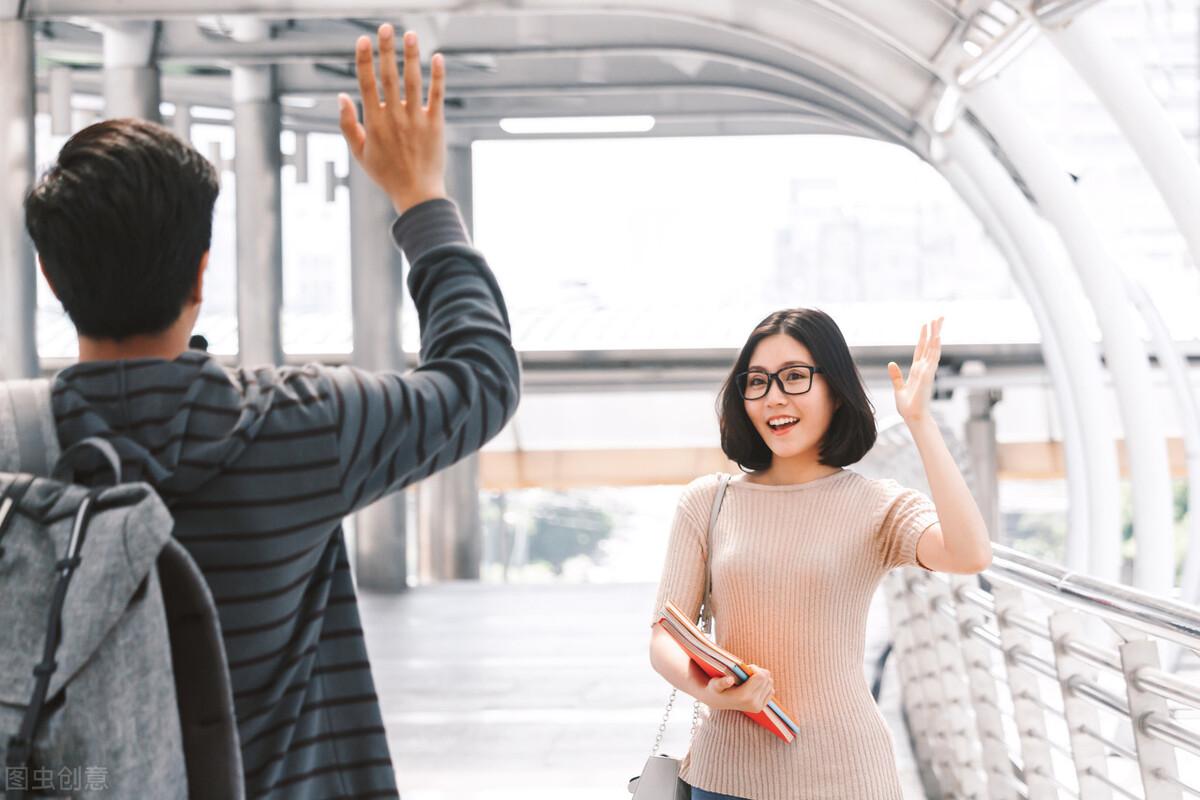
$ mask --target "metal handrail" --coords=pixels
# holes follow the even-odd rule
[[[1110,711],[1127,719],[1131,716],[1127,703],[1118,695],[1092,683],[1081,679],[1071,679],[1069,683],[1069,688],[1073,694],[1094,704]]]
[[[1153,713],[1141,719],[1140,726],[1146,733],[1162,741],[1167,742],[1179,748],[1186,750],[1196,756],[1200,756],[1200,740],[1194,731],[1169,720],[1160,718]]]
[[[1118,658],[1113,658],[1097,648],[1071,637],[1066,637],[1057,644],[1066,652],[1088,662],[1094,666],[1100,667],[1116,674],[1123,674],[1123,670]]]
[[[978,577],[942,575],[912,568],[892,574],[888,596],[894,628],[905,631],[903,644],[895,650],[917,754],[927,772],[958,796],[989,797],[994,790],[1004,797],[1089,797],[1095,795],[1153,800],[1200,794],[1200,766],[1188,761],[1191,772],[1180,773],[1179,754],[1200,758],[1200,734],[1179,715],[1200,712],[1200,672],[1195,678],[1161,668],[1159,644],[1181,645],[1200,652],[1200,609],[1073,572],[1000,545],[993,545],[993,564]],[[1135,767],[1141,783],[1129,781]]]
[[[993,544],[993,563],[984,574],[990,579],[996,579],[1032,590],[1039,594],[1084,610],[1097,616],[1133,627],[1144,633],[1163,638],[1191,647],[1200,647],[1200,612],[1194,607],[1124,586],[1089,577],[1034,558],[1002,545]]]
[[[1135,672],[1133,678],[1134,685],[1141,690],[1153,692],[1168,699],[1200,709],[1200,687],[1194,684],[1158,669],[1147,667],[1143,667]]]
[[[1135,751],[1123,745],[1108,738],[1084,725],[1079,732],[1094,739],[1110,749],[1116,754],[1133,761],[1137,761],[1137,755]]]

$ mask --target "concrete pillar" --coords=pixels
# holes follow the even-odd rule
[[[192,120],[191,107],[184,101],[181,100],[176,103],[175,110],[171,123],[172,131],[181,139],[186,142],[191,142],[191,134]]]
[[[0,192],[0,378],[9,379],[34,377],[39,369],[36,345],[36,271],[33,249],[24,227],[23,197],[34,181],[34,67],[32,26],[26,21],[0,19],[0,98],[0,163],[4,180]]]
[[[280,148],[281,110],[275,89],[274,67],[256,65],[233,67],[234,130],[235,136],[234,168],[236,184],[239,362],[245,366],[283,363],[281,324],[282,290],[281,152]]]
[[[404,370],[404,358],[401,346],[400,328],[403,270],[402,256],[392,242],[390,232],[395,215],[390,199],[376,186],[352,158],[349,175],[353,333],[353,363],[367,370]],[[356,537],[356,578],[359,586],[382,592],[400,592],[406,588],[406,497],[403,492],[385,497],[358,513],[355,523]]]
[[[49,69],[49,89],[51,128],[51,135],[56,136],[69,136],[73,131],[72,87],[73,79],[73,72],[70,67],[58,66]]]
[[[115,22],[105,26],[103,35],[105,115],[110,118],[123,117],[135,117],[161,123],[160,106],[160,78],[156,54],[159,29],[158,22]]]
[[[476,580],[480,577],[480,564],[482,557],[482,527],[479,504],[479,463],[477,454],[472,454],[453,466],[421,482],[418,488],[418,538],[420,554],[419,573],[422,581],[465,579]],[[448,150],[447,169],[447,190],[458,205],[469,230],[472,226],[472,172],[470,143],[451,145]]]
[[[419,550],[419,574],[423,582],[446,580],[479,580],[482,555],[482,529],[479,506],[478,455],[474,454],[419,483],[417,514]]]

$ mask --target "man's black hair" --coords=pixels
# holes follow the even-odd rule
[[[177,320],[196,281],[201,257],[210,247],[213,211],[220,181],[214,167],[202,155],[163,126],[137,119],[113,119],[96,123],[76,133],[64,145],[57,160],[25,198],[26,225],[53,288],[80,334],[91,338],[121,340],[137,335],[161,333]]]

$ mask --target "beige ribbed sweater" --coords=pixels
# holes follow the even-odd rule
[[[889,731],[871,696],[863,671],[866,620],[871,597],[888,569],[916,564],[916,544],[921,532],[939,520],[928,497],[890,480],[872,480],[845,468],[840,472],[801,484],[770,487],[736,477],[731,481],[713,534],[712,599],[718,645],[772,672],[778,701],[800,727],[796,740],[787,745],[737,711],[717,710],[702,724],[682,765],[681,777],[694,787],[755,800],[900,800],[902,796]],[[695,480],[684,489],[676,512],[655,611],[668,599],[695,620],[703,595],[707,554],[706,529],[717,480],[714,474]]]

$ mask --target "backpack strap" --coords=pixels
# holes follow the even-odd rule
[[[51,406],[49,381],[43,379],[0,382],[0,403],[4,404],[8,413],[0,415],[0,419],[10,416],[16,439],[18,459],[16,471],[29,473],[38,476],[47,476],[58,456],[59,448],[55,423]]]
[[[98,453],[104,458],[104,463],[113,473],[113,486],[122,482],[122,470],[121,459],[116,449],[111,442],[103,438],[94,436],[83,439],[71,446],[59,456],[53,468],[52,477],[56,480],[73,483],[75,475],[75,469],[81,457],[89,453]]]
[[[30,475],[22,475],[17,477],[6,487],[0,491],[0,559],[4,559],[5,551],[2,543],[12,521],[16,516],[18,506],[34,482],[34,477]]]
[[[25,770],[29,768],[33,752],[33,740],[42,715],[51,678],[58,666],[55,656],[61,639],[62,627],[62,610],[66,593],[72,577],[81,560],[80,556],[94,504],[100,490],[93,490],[84,498],[76,512],[72,531],[65,558],[58,560],[55,565],[56,576],[47,623],[47,632],[43,645],[42,660],[33,669],[35,680],[32,696],[25,710],[19,730],[8,739],[5,765],[8,770]],[[24,792],[9,790],[8,796],[20,800],[25,797]]]

